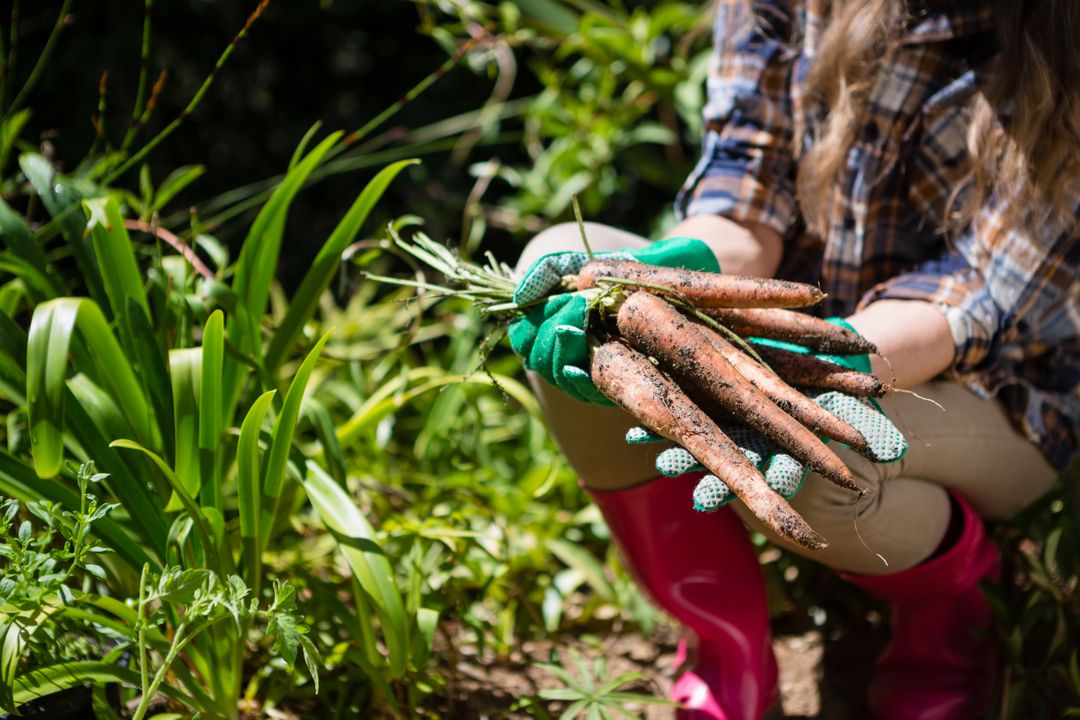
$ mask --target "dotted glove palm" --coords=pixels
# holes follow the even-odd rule
[[[589,310],[587,297],[577,293],[562,293],[546,297],[560,287],[563,276],[577,274],[590,259],[585,252],[562,252],[544,255],[527,270],[514,293],[514,303],[526,304],[544,300],[511,324],[508,331],[511,347],[524,361],[524,365],[567,394],[581,401],[608,406],[613,405],[594,386],[588,373],[589,353],[585,329]],[[643,248],[605,253],[595,253],[596,257],[634,260],[651,265],[714,272],[720,271],[714,255],[703,241],[687,238],[675,238],[655,242]]]
[[[899,460],[907,450],[906,440],[873,399],[855,397],[834,391],[811,390],[805,393],[818,404],[851,425],[865,437],[877,462],[893,462]],[[766,438],[746,426],[738,425],[721,425],[721,429],[741,448],[743,453],[763,472],[767,485],[787,499],[795,495],[802,486],[808,471],[805,466]],[[714,475],[705,475],[698,484],[693,495],[695,509],[706,512],[713,511],[735,498],[726,484]],[[663,475],[676,476],[687,472],[705,470],[687,450],[675,446],[658,454],[656,468]],[[860,372],[870,372],[870,361],[868,355],[841,355],[815,354],[814,356]],[[627,433],[627,442],[633,444],[658,441],[662,439],[643,428],[637,426]],[[800,353],[809,353],[807,349],[796,344],[764,339],[754,339],[757,343]],[[854,330],[845,320],[830,317],[830,322]]]

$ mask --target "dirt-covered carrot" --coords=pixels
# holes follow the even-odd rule
[[[583,267],[576,277],[576,286],[579,290],[595,287],[599,278],[609,277],[634,283],[668,288],[686,298],[698,308],[735,308],[756,307],[787,308],[814,305],[826,297],[822,291],[811,285],[781,280],[720,274],[654,266],[631,261],[601,259],[591,261]]]
[[[716,308],[703,311],[742,337],[760,337],[794,342],[816,352],[840,354],[874,354],[878,352],[876,347],[862,336],[843,327],[804,313],[776,308],[759,308],[729,309]]]
[[[762,475],[739,449],[689,397],[642,354],[617,341],[600,345],[593,354],[590,373],[594,383],[602,393],[654,432],[681,445],[705,467],[723,481],[763,523],[778,534],[811,549],[825,548],[828,543],[806,523],[781,495],[769,488]]]
[[[793,386],[838,391],[849,395],[861,397],[881,397],[890,389],[872,374],[855,371],[808,355],[756,344],[752,346],[761,357],[784,381]]]
[[[763,366],[740,349],[709,327],[700,324],[699,329],[709,343],[742,375],[780,407],[812,431],[843,443],[854,450],[865,455],[872,455],[872,451],[865,437],[856,429],[840,418],[826,410],[805,395],[789,385],[773,372]]]
[[[732,411],[746,424],[770,439],[793,456],[826,478],[843,487],[860,492],[848,467],[812,432],[778,406],[737,371],[727,359],[706,338],[700,325],[689,320],[664,299],[648,293],[635,292],[622,303],[616,318],[619,333],[628,344],[655,358],[676,381],[689,384]]]

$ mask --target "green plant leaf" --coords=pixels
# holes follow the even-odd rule
[[[93,301],[85,298],[59,298],[40,305],[36,308],[31,322],[27,348],[27,398],[32,449],[36,470],[41,477],[52,477],[59,472],[63,455],[64,406],[68,360],[77,328],[92,361],[93,380],[109,394],[120,409],[133,435],[156,446],[156,424],[139,382],[99,308]]]
[[[174,170],[161,182],[153,196],[153,200],[149,208],[151,214],[160,210],[181,191],[204,174],[206,168],[201,165],[190,165],[180,167]]]
[[[66,291],[61,278],[50,272],[50,267],[43,250],[33,237],[33,233],[23,217],[13,210],[7,203],[0,199],[0,240],[10,252],[35,269],[44,277],[50,278],[51,283],[56,289],[58,294]]]
[[[223,430],[222,414],[223,410],[222,385],[222,371],[224,359],[224,314],[219,310],[215,310],[207,320],[203,329],[201,387],[199,399],[199,447],[205,450],[217,450]]]
[[[62,663],[33,670],[19,677],[14,697],[16,704],[21,705],[34,699],[79,685],[87,684],[100,685],[116,683],[136,688],[140,686],[139,673],[110,662],[98,661],[68,661]],[[166,697],[197,709],[186,695],[163,683],[158,690]]]
[[[254,588],[260,587],[259,578],[262,551],[261,530],[260,454],[258,440],[265,415],[276,391],[270,390],[259,396],[246,414],[241,427],[237,451],[237,494],[241,536],[244,540],[244,566],[247,571],[249,584]]]
[[[166,356],[158,342],[158,334],[145,310],[139,306],[135,299],[128,297],[127,321],[130,325],[135,355],[135,366],[153,410],[153,415],[159,427],[164,457],[171,459],[174,455],[174,439],[172,385],[166,360]]]
[[[142,276],[135,258],[133,247],[116,199],[110,196],[83,201],[82,205],[87,218],[86,228],[91,240],[113,316],[117,319],[122,334],[131,330],[127,322],[128,297],[134,299],[142,311],[149,316],[149,307],[142,280]]]
[[[199,398],[202,384],[203,348],[186,348],[170,351],[171,382],[174,405],[172,410],[175,433],[175,459],[173,465],[174,471],[187,492],[193,499],[198,498],[202,483],[200,449],[200,417]],[[173,495],[166,508],[166,512],[174,512],[182,508],[179,498]]]
[[[304,486],[312,505],[337,543],[356,579],[375,605],[381,624],[388,655],[390,678],[400,678],[406,673],[409,647],[408,639],[409,629],[401,593],[397,586],[390,562],[373,539],[374,530],[343,489],[318,464],[308,461]]]
[[[48,160],[39,153],[25,153],[19,157],[20,168],[50,215],[58,225],[79,266],[80,271],[91,298],[100,303],[107,302],[99,269],[91,247],[84,236],[86,221],[78,205],[83,198],[96,193],[96,189],[85,184],[81,185],[57,172]]]
[[[345,458],[336,434],[335,422],[328,408],[316,397],[308,396],[301,407],[301,417],[309,423],[322,447],[322,458],[325,462],[331,474],[338,483],[344,485],[346,478]]]
[[[25,650],[36,631],[48,622],[51,616],[63,608],[62,603],[55,599],[45,601],[37,607],[17,613],[0,615],[0,708],[10,712],[16,712],[16,702],[14,689],[20,661]]]
[[[56,297],[58,294],[48,274],[44,273],[18,255],[5,251],[0,254],[0,273],[9,273],[19,279],[28,296],[37,303]]]
[[[354,240],[372,210],[396,176],[406,167],[417,164],[419,160],[405,160],[391,165],[380,171],[367,185],[322,247],[291,300],[286,314],[269,345],[264,362],[264,368],[269,374],[274,375],[306,323],[314,314],[320,297],[326,289],[340,266],[341,256]]]
[[[152,451],[133,441],[126,439],[120,439],[112,442],[109,446],[120,448],[135,450],[145,454],[159,469],[180,501],[185,511],[192,521],[202,547],[207,556],[208,560],[219,573],[224,575],[224,568],[220,565],[219,550],[204,516],[178,477],[162,458]]]
[[[242,335],[230,335],[245,352],[256,353],[259,348],[259,334],[255,324],[264,314],[271,284],[275,275],[289,207],[306,180],[342,135],[339,131],[327,137],[288,173],[257,216],[246,237],[236,266],[233,289],[247,313],[248,326]]]
[[[615,601],[615,592],[604,573],[602,564],[591,554],[580,546],[558,538],[554,538],[547,541],[548,549],[565,564],[581,573],[598,596],[608,602]]]
[[[302,401],[309,379],[320,354],[332,331],[329,331],[316,343],[296,372],[286,394],[281,410],[278,414],[271,434],[272,438],[262,488],[262,518],[261,537],[264,551],[272,529],[284,483],[289,452],[291,448]]]

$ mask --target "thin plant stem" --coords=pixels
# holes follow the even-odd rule
[[[487,36],[487,27],[483,34],[472,37],[464,43],[440,66],[410,89],[398,100],[381,112],[358,129],[348,134],[337,147],[328,154],[327,160],[331,159],[364,138],[374,130],[396,114],[457,65],[475,45]]]
[[[9,77],[13,77],[15,69],[15,64],[18,45],[18,37],[19,19],[21,0],[13,0],[11,12],[10,40],[9,44],[8,55],[5,62],[5,81]],[[3,95],[0,99],[0,103],[4,109],[4,113],[0,117],[6,117],[7,97],[8,87],[6,82],[5,82]]]
[[[591,261],[594,255],[586,235],[585,227],[579,202],[576,195],[571,195],[571,201],[576,221],[587,256]]]
[[[165,675],[175,659],[182,645],[181,641],[184,637],[187,627],[186,621],[182,621],[176,628],[172,641],[165,657],[149,686],[143,693],[140,702],[133,715],[131,720],[142,720],[148,710],[151,700],[164,679]]]
[[[144,564],[142,569],[139,586],[139,595],[137,615],[139,625],[137,642],[139,647],[140,677],[140,688],[144,697],[147,693],[149,682],[147,671],[148,660],[147,655],[147,647],[145,635],[145,628],[146,620],[144,616],[146,584],[146,578],[148,571],[148,564]]]
[[[166,243],[186,259],[197,273],[206,278],[213,279],[215,274],[205,265],[192,248],[187,245],[177,236],[171,232],[158,226],[156,222],[152,224],[144,221],[130,219],[124,221],[125,227],[131,230],[147,233]]]
[[[140,125],[139,121],[143,113],[149,72],[149,58],[151,31],[152,0],[145,0],[144,9],[143,32],[140,59],[140,68],[136,94],[131,117],[131,123],[121,143],[121,150],[127,150],[134,139]]]
[[[36,84],[48,61],[70,14],[70,10],[73,0],[64,0],[56,20],[44,47],[26,81],[22,86],[12,103],[5,111],[4,116],[5,120],[12,113],[18,110]],[[13,61],[8,64],[13,65]]]
[[[104,179],[102,185],[109,185],[139,163],[151,152],[181,126],[199,105],[241,40],[246,37],[252,27],[263,14],[270,0],[260,0],[259,4],[249,16],[244,25],[234,37],[219,57],[212,69],[188,104],[174,120]]]
[[[98,92],[99,96],[98,100],[97,115],[90,119],[95,131],[94,139],[90,149],[87,153],[88,157],[94,155],[99,145],[103,145],[107,151],[109,147],[106,122],[107,110],[108,71],[104,70],[101,74],[98,86]]]

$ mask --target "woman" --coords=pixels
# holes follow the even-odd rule
[[[804,0],[725,0],[718,3],[703,156],[676,203],[683,220],[670,235],[701,239],[726,273],[784,277],[818,283],[829,293],[822,312],[843,317],[881,350],[872,367],[882,379],[936,401],[936,405],[904,393],[885,403],[885,411],[908,438],[910,448],[899,462],[877,465],[843,448],[836,449],[873,498],[854,507],[854,497],[812,473],[790,502],[831,545],[811,554],[774,537],[775,542],[824,563],[892,606],[892,640],[876,667],[869,698],[876,718],[928,719],[976,718],[989,705],[995,659],[987,636],[992,614],[977,585],[998,575],[998,551],[983,531],[982,518],[1007,518],[1043,495],[1075,452],[1080,404],[1080,42],[1080,4],[1072,0]],[[758,719],[777,697],[762,578],[744,526],[767,532],[738,502],[712,515],[687,510],[696,475],[658,479],[652,447],[624,445],[629,419],[619,411],[579,402],[541,382],[535,382],[555,437],[603,512],[636,578],[657,602],[692,631],[692,659],[673,692],[689,718]],[[581,249],[577,229],[560,225],[533,239],[518,265],[523,270],[548,253]],[[595,224],[587,229],[594,250],[640,248],[646,240]],[[520,322],[543,334],[547,315],[538,310]],[[515,345],[550,380],[556,367]]]

